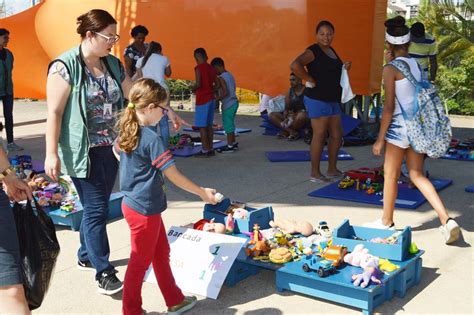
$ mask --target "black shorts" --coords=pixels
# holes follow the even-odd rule
[[[0,287],[10,286],[22,283],[20,264],[20,255],[18,239],[15,222],[8,198],[2,189],[0,189]]]

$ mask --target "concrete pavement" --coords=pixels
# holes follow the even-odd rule
[[[276,217],[308,220],[314,223],[320,220],[326,220],[332,228],[339,225],[345,217],[356,225],[379,218],[381,214],[381,207],[349,202],[308,197],[308,193],[320,187],[309,181],[309,162],[291,163],[269,163],[263,153],[269,150],[301,150],[309,147],[301,141],[291,142],[261,135],[260,118],[253,116],[237,116],[237,126],[252,128],[252,133],[242,135],[238,138],[240,150],[232,154],[220,154],[210,159],[176,158],[177,165],[183,173],[201,185],[216,188],[226,196],[256,205],[272,204]],[[415,210],[397,209],[394,216],[398,228],[410,224],[413,228],[413,239],[419,247],[425,250],[421,283],[409,290],[403,299],[396,297],[376,308],[375,312],[406,314],[473,314],[473,254],[472,250],[474,195],[463,192],[466,186],[474,184],[474,170],[472,162],[427,159],[426,166],[433,177],[454,179],[454,184],[441,192],[441,196],[453,216],[462,227],[464,238],[453,246],[445,246],[438,230],[439,222],[435,213],[428,203]],[[239,283],[233,288],[223,287],[217,300],[211,300],[200,297],[197,306],[188,314],[265,314],[360,313],[360,310],[290,292],[278,293],[275,288],[274,273],[264,271]],[[76,252],[79,244],[78,233],[58,226],[57,231],[61,249],[53,280],[47,296],[41,308],[34,314],[119,314],[121,310],[121,296],[109,297],[97,294],[93,273],[76,270]],[[44,140],[46,109],[45,102],[15,102],[15,134],[18,144],[36,159],[44,159],[45,144]],[[203,204],[197,198],[169,184],[167,191],[169,206],[163,217],[166,226],[186,224],[201,219]],[[118,278],[123,279],[130,251],[129,231],[126,222],[122,219],[108,224],[108,231],[111,250],[111,261],[119,271]],[[356,158],[352,161],[343,161],[338,164],[341,170],[364,166],[373,167],[382,164],[382,158],[373,158],[370,146],[344,148]],[[143,283],[143,307],[149,312],[161,312],[167,308],[156,284]],[[454,136],[462,138],[474,135],[474,118],[453,117]],[[184,111],[181,116],[191,121],[192,114]],[[322,162],[322,170],[328,165]]]

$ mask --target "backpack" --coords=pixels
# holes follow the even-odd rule
[[[452,136],[452,132],[449,119],[446,114],[441,100],[434,85],[425,80],[417,81],[411,72],[410,67],[404,60],[393,60],[387,65],[392,65],[406,77],[416,88],[414,110],[410,117],[404,109],[397,97],[407,129],[407,135],[411,146],[416,153],[426,154],[432,158],[438,158],[444,155],[449,146]]]

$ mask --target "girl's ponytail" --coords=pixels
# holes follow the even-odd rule
[[[135,106],[133,103],[129,103],[129,104],[121,116],[118,123],[120,134],[118,141],[119,146],[121,150],[127,153],[131,153],[138,145],[139,135],[140,131],[138,118],[136,112]]]

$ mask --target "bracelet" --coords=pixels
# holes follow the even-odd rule
[[[0,180],[2,180],[9,175],[13,173],[15,173],[15,172],[14,168],[10,165],[9,167],[4,170],[0,173]]]

